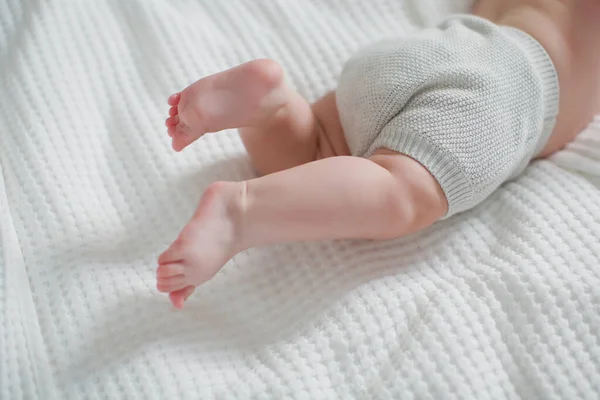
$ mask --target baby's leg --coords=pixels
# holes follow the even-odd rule
[[[349,238],[384,239],[406,235],[430,225],[446,213],[447,206],[444,194],[435,180],[424,167],[409,157],[390,152],[380,152],[369,159],[354,157],[333,157],[313,162],[244,182],[220,182],[212,185],[205,193],[191,222],[185,227],[176,241],[159,258],[157,287],[161,292],[171,292],[171,300],[176,307],[181,308],[186,297],[192,293],[194,288],[214,276],[229,259],[239,252],[250,247],[283,242]]]
[[[168,99],[171,107],[166,123],[174,150],[180,151],[207,132],[215,132],[227,129],[239,128],[242,140],[256,169],[264,174],[278,171],[329,156],[349,154],[337,116],[334,94],[329,94],[312,106],[285,84],[281,67],[272,60],[255,60],[199,80],[179,93],[173,95]]]

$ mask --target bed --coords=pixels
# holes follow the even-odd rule
[[[255,58],[270,57],[284,65],[290,85],[311,101],[334,87],[343,62],[359,47],[380,38],[406,34],[432,24],[449,13],[467,11],[469,0],[178,0],[2,0],[0,10],[0,399],[399,399],[453,398],[462,399],[598,399],[600,386],[600,116],[571,145],[548,160],[533,163],[519,179],[504,186],[481,206],[407,238],[383,242],[345,241],[287,244],[254,249],[236,256],[211,282],[199,288],[181,312],[155,289],[156,258],[175,237],[192,212],[204,188],[214,180],[242,180],[255,175],[235,130],[211,134],[180,154],[171,151],[163,123],[167,111],[166,96],[200,77]]]

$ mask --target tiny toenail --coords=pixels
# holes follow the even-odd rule
[[[168,100],[168,103],[171,105],[175,105],[178,101],[180,97],[180,93],[176,93],[176,94],[171,95]]]

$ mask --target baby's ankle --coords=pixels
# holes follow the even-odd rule
[[[211,184],[205,191],[203,197],[210,201],[210,199],[219,203],[222,208],[222,213],[223,223],[231,226],[232,230],[232,234],[230,246],[235,254],[246,249],[245,230],[243,225],[244,217],[244,211],[246,207],[246,182],[217,181]]]

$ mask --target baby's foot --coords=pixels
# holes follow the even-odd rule
[[[283,73],[281,67],[274,61],[263,59],[249,62],[219,73],[200,79],[180,92],[169,97],[168,103],[171,107],[166,122],[174,151],[180,151],[206,133],[249,126],[254,126],[270,116],[285,104],[285,86],[283,82]]]
[[[238,231],[244,188],[244,183],[218,182],[213,184],[205,191],[192,219],[184,228],[177,239],[164,253],[159,256],[157,274],[157,287],[159,291],[170,293],[170,299],[175,307],[182,308],[184,302],[193,292],[195,287],[211,279],[223,266],[227,261],[241,250]]]

